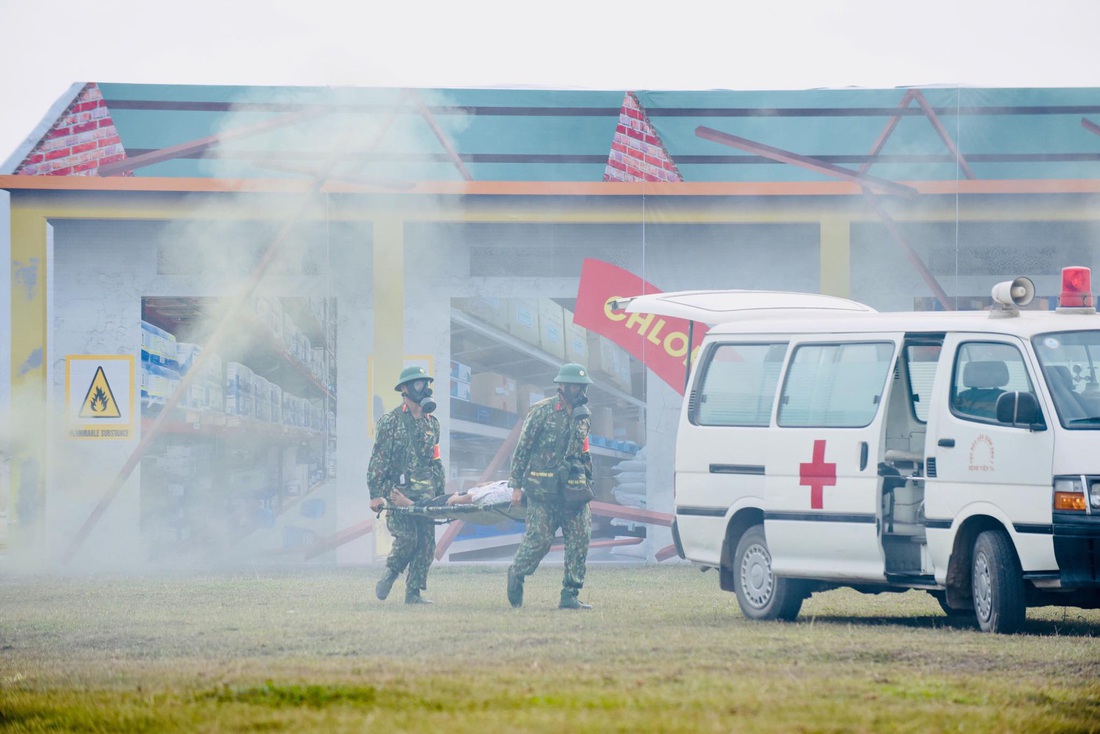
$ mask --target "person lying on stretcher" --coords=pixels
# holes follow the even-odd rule
[[[406,507],[414,505],[431,507],[475,504],[482,506],[507,502],[511,503],[512,489],[506,480],[484,483],[475,486],[464,492],[448,495],[444,495],[434,498],[417,502],[412,501],[398,490],[394,490],[391,497],[391,503],[399,507]]]

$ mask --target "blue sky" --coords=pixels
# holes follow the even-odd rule
[[[99,2],[0,0],[0,162],[8,157],[74,82],[109,82],[336,86],[523,87],[603,89],[800,89],[824,87],[891,87],[935,84],[1008,87],[1100,87],[1100,66],[1095,37],[1100,24],[1100,2],[1089,0],[926,0],[916,3],[887,0],[775,0],[760,2],[682,0],[668,4],[564,0],[551,4],[493,0],[403,3],[349,3],[344,0],[191,0],[187,3],[105,0]]]

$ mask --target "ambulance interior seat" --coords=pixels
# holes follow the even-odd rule
[[[955,406],[958,411],[967,415],[994,420],[996,413],[995,409],[997,398],[1006,391],[1002,388],[1009,383],[1009,373],[1005,361],[970,361],[964,366],[962,383],[965,389],[956,396]]]

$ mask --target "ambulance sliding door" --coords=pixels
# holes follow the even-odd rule
[[[877,466],[882,454],[886,406],[900,335],[859,335],[850,337],[810,338],[792,341],[781,389],[767,459],[765,531],[776,574],[819,578],[884,580],[884,563],[878,531],[880,505]]]

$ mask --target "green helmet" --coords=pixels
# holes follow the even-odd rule
[[[402,385],[408,382],[420,379],[425,379],[431,382],[435,379],[430,376],[425,368],[420,366],[410,366],[402,370],[398,381],[394,389],[399,392]]]
[[[560,369],[558,374],[552,382],[559,383],[586,384],[593,384],[594,381],[589,377],[587,369],[583,365],[576,363],[566,363]]]

